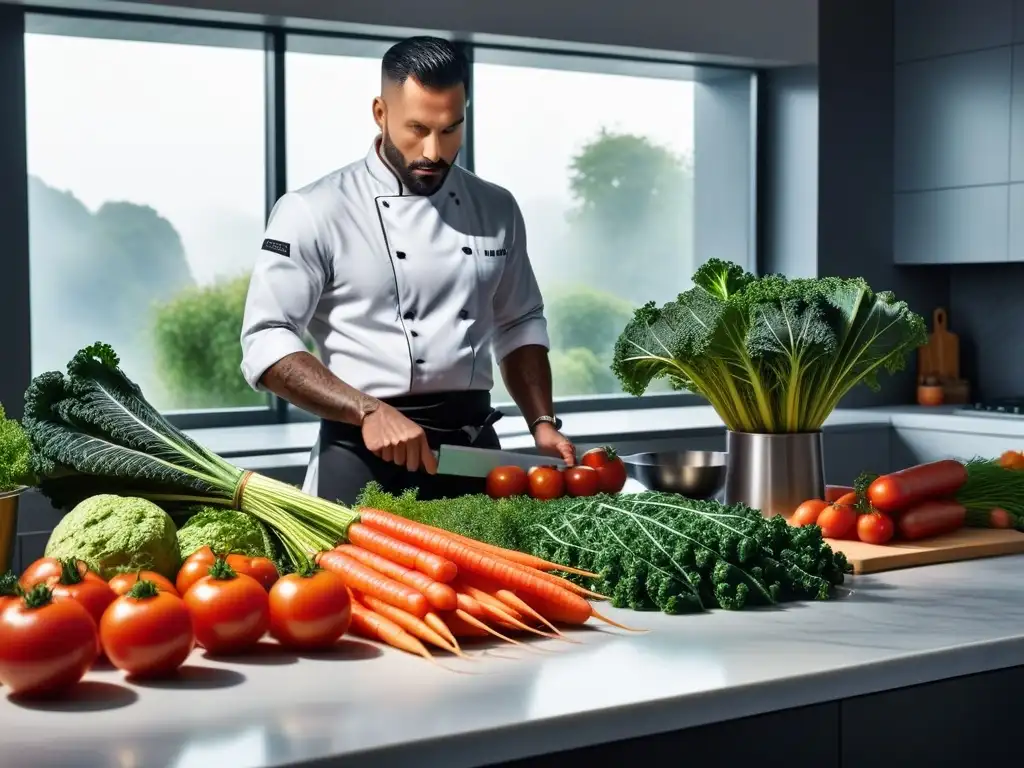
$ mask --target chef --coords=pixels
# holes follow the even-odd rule
[[[438,475],[434,451],[442,444],[499,448],[493,424],[502,414],[491,407],[492,360],[498,361],[505,384],[527,423],[540,453],[575,462],[575,449],[554,415],[548,337],[542,297],[529,260],[523,216],[511,193],[453,164],[464,139],[469,63],[451,43],[434,37],[414,37],[395,44],[383,57],[381,92],[371,107],[379,132],[365,157],[283,197],[274,205],[249,285],[241,336],[243,374],[252,388],[272,393],[321,418],[319,440],[312,453],[304,490],[351,505],[364,485],[374,479],[391,493],[418,487],[420,498],[438,498],[482,491],[482,479]],[[309,353],[303,337],[308,330],[321,355]]]

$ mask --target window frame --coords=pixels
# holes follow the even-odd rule
[[[82,37],[81,28],[100,30],[108,23],[112,30],[134,28],[147,34],[128,38],[202,45],[238,45],[239,33],[262,33],[264,57],[265,123],[265,220],[276,201],[287,191],[286,54],[291,51],[343,54],[397,40],[396,34],[358,34],[322,30],[295,25],[277,26],[170,18],[142,13],[119,13],[0,4],[0,41],[13,42],[3,49],[14,77],[0,80],[0,95],[16,119],[0,137],[0,181],[10,189],[26,188],[27,162],[24,72],[24,34],[42,22],[53,30],[78,26],[75,36]],[[679,77],[685,73],[700,82],[733,75],[750,78],[749,164],[747,269],[757,270],[757,191],[759,72],[745,67],[683,63],[655,55],[625,55],[598,50],[567,50],[503,44],[470,43],[456,40],[470,61],[567,68],[638,76]],[[12,416],[21,416],[21,397],[31,377],[31,331],[28,304],[29,247],[28,246],[27,188],[23,200],[15,193],[13,204],[0,214],[14,244],[2,304],[10,320],[9,327],[23,327],[26,331],[13,340],[5,376],[0,377],[0,398]],[[183,429],[224,428],[312,421],[315,417],[270,394],[266,406],[165,412],[170,422]],[[627,395],[583,396],[556,400],[556,409],[560,414],[707,404],[702,396],[681,392],[635,397]],[[475,79],[471,77],[465,139],[458,163],[472,172],[475,152],[472,90]],[[520,415],[515,404],[496,403],[507,414]],[[590,67],[571,66],[585,61]],[[97,32],[91,36],[111,37]]]

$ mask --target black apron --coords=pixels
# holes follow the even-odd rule
[[[361,427],[322,419],[320,429],[318,477],[318,496],[350,506],[354,504],[359,493],[368,482],[375,479],[385,491],[396,494],[415,487],[421,499],[447,498],[484,492],[485,479],[443,475],[431,475],[423,471],[410,472],[403,466],[382,460],[367,449],[363,440]],[[445,444],[496,449],[501,447],[493,425],[503,414],[491,407],[490,393],[482,390],[422,395],[412,395],[380,399],[422,427],[433,451]]]

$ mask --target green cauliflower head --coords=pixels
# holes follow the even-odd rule
[[[83,500],[62,518],[52,533],[45,549],[45,556],[59,558],[76,558],[84,561],[103,578],[108,579],[119,573],[152,570],[172,580],[176,577],[181,560],[175,526],[169,515],[157,505],[147,500],[101,493]]]
[[[25,486],[31,486],[37,482],[30,466],[30,443],[21,423],[14,419],[7,418],[5,409],[0,404],[0,493],[10,492]]]
[[[208,546],[218,555],[239,554],[255,557],[274,558],[274,548],[267,531],[257,519],[248,513],[226,508],[200,506],[191,508],[195,513],[180,528],[177,533],[178,544],[182,558],[186,558],[201,547]]]

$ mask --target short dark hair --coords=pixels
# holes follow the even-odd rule
[[[382,57],[382,78],[398,85],[404,84],[408,77],[412,76],[426,88],[443,89],[453,87],[461,83],[469,93],[469,64],[461,49],[446,39],[428,36],[414,36],[396,43]]]

